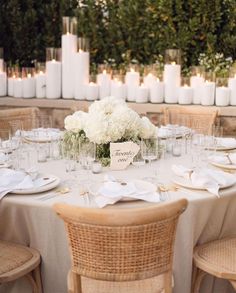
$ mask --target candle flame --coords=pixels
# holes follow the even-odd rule
[[[172,64],[170,65],[176,65],[176,62],[174,61],[170,63]]]
[[[103,74],[106,74],[107,73],[106,70],[103,70]]]
[[[236,74],[235,73],[234,78],[236,78]]]
[[[130,72],[134,72],[136,71],[132,68],[131,67]]]
[[[95,83],[94,82],[90,82],[89,85],[95,85]]]
[[[184,87],[186,88],[190,87],[186,84],[184,84]]]
[[[21,81],[21,78],[18,78],[18,81]]]
[[[81,49],[79,49],[79,53],[85,52]]]
[[[56,62],[56,60],[54,59],[52,59],[52,62]]]
[[[120,81],[117,82],[118,85],[122,85],[122,82]]]
[[[148,73],[148,76],[151,77],[154,75],[152,73]]]
[[[42,75],[43,73],[43,71],[39,71],[39,74]]]
[[[66,35],[70,35],[69,31],[68,33],[67,31]]]
[[[160,82],[160,80],[157,76],[156,81],[159,82]]]
[[[27,75],[27,78],[31,78],[31,74],[29,72]]]
[[[200,74],[198,72],[196,76],[199,77],[200,77]]]
[[[16,75],[15,74],[11,77],[16,78]]]

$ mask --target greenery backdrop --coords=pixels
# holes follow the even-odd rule
[[[4,47],[6,61],[14,63],[18,62],[22,65],[29,65],[35,60],[43,61],[45,57],[45,47],[59,47],[61,42],[61,18],[66,15],[78,17],[78,34],[89,37],[91,50],[91,62],[100,63],[107,59],[118,64],[134,59],[143,64],[151,63],[157,60],[159,54],[163,54],[166,48],[181,48],[184,53],[184,60],[186,65],[197,64],[197,59],[200,53],[208,53],[223,52],[226,57],[230,56],[236,60],[236,0],[79,0],[1,0],[0,11],[0,47]]]

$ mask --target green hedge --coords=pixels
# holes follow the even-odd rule
[[[34,60],[45,60],[45,47],[60,46],[61,38],[61,18],[65,15],[74,15],[78,17],[78,34],[90,37],[91,56],[92,62],[101,63],[105,60],[112,59],[118,64],[135,59],[139,62],[145,64],[151,63],[158,59],[158,55],[164,53],[165,48],[181,48],[184,53],[185,65],[197,64],[197,58],[201,52],[223,52],[226,57],[230,56],[236,60],[236,0],[80,0],[78,5],[76,0],[2,0],[0,8],[0,46],[4,47],[6,60],[14,63],[18,62],[22,65],[28,65]]]

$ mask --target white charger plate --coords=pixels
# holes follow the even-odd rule
[[[136,189],[140,191],[144,191],[152,193],[152,192],[156,192],[157,188],[155,185],[149,182],[142,180],[138,180],[138,179],[136,180],[132,180],[132,181],[135,185]],[[89,191],[92,195],[97,196],[98,194],[97,192],[99,189],[104,183],[105,182],[99,182],[95,183],[90,186],[89,187]],[[119,201],[133,201],[140,200],[137,198],[132,198],[127,195],[124,194],[124,197]],[[118,183],[121,181],[117,181]]]
[[[229,170],[236,170],[236,165],[232,164],[223,164],[212,161],[210,163],[214,166],[218,167],[222,169]]]
[[[201,186],[197,186],[193,185],[190,179],[187,179],[179,176],[175,176],[172,180],[172,182],[178,185],[189,189],[202,190],[207,190],[206,187]],[[222,189],[230,187],[234,185],[236,183],[230,183],[222,186],[220,186],[220,189]]]
[[[48,191],[56,187],[60,184],[60,178],[54,175],[46,174],[40,174],[40,178],[49,178],[53,180],[49,183],[39,187],[26,189],[20,189],[14,190],[10,193],[26,195],[30,194],[34,194],[43,192]]]

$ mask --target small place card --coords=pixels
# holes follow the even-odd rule
[[[126,142],[120,143],[110,143],[110,157],[111,159],[110,168],[114,170],[122,170],[128,167],[129,165],[132,161],[135,156],[138,152],[140,148],[137,144],[130,141]]]

